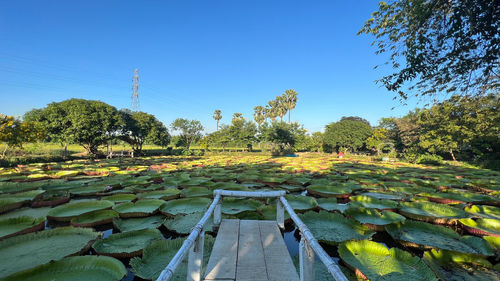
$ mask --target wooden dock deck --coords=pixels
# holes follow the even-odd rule
[[[207,267],[204,280],[211,281],[229,280],[238,281],[298,281],[299,277],[295,268],[276,221],[267,221],[224,219],[221,223],[219,230]]]

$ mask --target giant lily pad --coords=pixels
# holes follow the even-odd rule
[[[113,219],[113,226],[117,229],[122,232],[151,228],[152,229],[158,228],[163,223],[164,219],[162,216],[152,216],[148,217],[137,218],[119,219]]]
[[[23,216],[25,217],[11,218],[3,220],[0,220],[0,240],[18,235],[24,234],[37,231],[44,229],[45,221],[44,217],[39,218],[35,218],[29,217]]]
[[[178,189],[174,188],[166,188],[168,189],[152,191],[148,192],[140,193],[138,195],[139,198],[152,199],[156,199],[169,200],[174,199],[179,197],[180,192]]]
[[[180,214],[188,214],[205,211],[211,203],[211,201],[209,198],[199,197],[193,198],[187,198],[172,200],[165,202],[160,208],[161,213],[167,216],[174,216]]]
[[[387,231],[395,240],[399,240],[403,244],[411,247],[415,247],[425,249],[435,248],[455,251],[463,253],[486,255],[492,255],[493,251],[486,241],[480,238],[471,236],[461,236],[456,232],[451,229],[445,227],[417,221],[407,220],[401,223],[388,225],[385,227]]]
[[[162,235],[158,229],[143,229],[141,230],[137,230],[114,234],[111,235],[105,239],[99,240],[92,246],[97,254],[121,258],[138,256],[142,254],[143,248],[150,242],[154,240],[161,239]]]
[[[419,258],[413,256],[409,253],[397,248],[388,249],[383,245],[372,241],[364,240],[359,241],[348,241],[341,244],[338,250],[341,259],[351,267],[354,268],[365,277],[370,280],[393,280],[397,281],[404,280],[420,280],[425,281],[438,280],[434,274],[424,262]]]
[[[16,209],[22,206],[26,201],[22,199],[16,198],[0,198],[0,213],[6,212],[11,210]]]
[[[479,219],[475,220],[471,219],[461,219],[459,221],[469,233],[476,235],[481,236],[485,235],[490,236],[500,237],[500,220],[494,219]]]
[[[200,220],[203,217],[204,213],[192,213],[194,214],[180,215],[170,219],[165,220],[164,224],[163,224],[166,228],[179,234],[189,234],[193,228]],[[213,220],[208,220],[204,227],[205,230],[211,231],[213,226]]]
[[[184,197],[210,197],[213,195],[213,191],[205,187],[193,186],[194,187],[189,187],[184,189],[181,191],[181,195]]]
[[[0,197],[3,198],[13,198],[25,201],[31,201],[38,197],[46,191],[43,190],[29,190],[31,191],[27,191],[13,194],[2,194]]]
[[[474,205],[470,206],[466,206],[464,210],[469,213],[477,217],[480,217],[490,219],[499,219],[500,221],[500,208],[491,206],[477,205]]]
[[[113,219],[114,218],[119,216],[117,212],[112,210],[98,210],[96,211],[84,214],[72,219],[71,221],[71,225],[81,227],[91,227],[104,224],[112,223]]]
[[[337,211],[341,213],[342,213],[348,208],[348,204],[338,204],[335,198],[319,198],[315,200],[317,201],[319,208],[320,208],[327,211]]]
[[[349,195],[352,191],[351,187],[348,185],[328,185],[318,184],[314,184],[307,187],[307,189],[308,193],[319,196],[326,197],[331,197],[344,198],[349,197]]]
[[[0,215],[0,220],[4,220],[4,219],[21,217],[26,216],[36,218],[44,218],[45,220],[47,213],[52,209],[48,207],[44,207],[42,208],[23,208],[3,214]]]
[[[398,203],[394,201],[390,200],[378,199],[373,197],[367,196],[351,196],[350,198],[351,200],[350,205],[354,205],[359,206],[366,208],[372,208],[382,210],[392,210],[397,208]]]
[[[81,253],[87,250],[92,242],[102,234],[86,228],[62,227],[49,230],[26,234],[5,239],[0,242],[0,256],[5,257],[0,265],[0,279],[14,273],[47,263],[52,260],[58,260],[67,256]]]
[[[393,223],[397,223],[405,220],[405,217],[393,212],[389,211],[379,211],[375,209],[355,208],[349,208],[343,213],[351,217],[370,228],[379,231],[384,231],[384,226]]]
[[[365,226],[360,224],[354,220],[345,218],[343,215],[336,213],[329,213],[322,210],[318,213],[310,211],[303,214],[299,214],[300,219],[306,224],[308,228],[312,231],[315,238],[323,242],[334,244],[349,240],[360,239],[367,239],[375,233]]]
[[[130,260],[130,265],[134,274],[142,279],[151,280],[156,280],[159,276],[161,272],[168,264],[183,244],[184,240],[183,238],[179,238],[170,240],[163,239],[154,241],[148,244],[144,250],[142,258],[135,257]],[[203,260],[202,264],[206,267],[212,250],[215,239],[208,235],[204,235]],[[172,281],[182,281],[186,280],[187,264],[187,258],[185,258],[175,272]]]
[[[116,281],[121,280],[127,273],[125,266],[118,260],[112,257],[100,256],[78,256],[74,257],[69,257],[32,268],[10,276],[3,281],[42,281],[65,280],[71,280]]]
[[[302,212],[314,209],[318,205],[316,201],[313,197],[302,196],[298,195],[286,195],[285,198],[290,205],[295,211]]]
[[[237,198],[225,198],[222,203],[222,213],[230,215],[234,215],[247,211],[256,211],[262,204],[262,203],[256,200],[244,198],[243,199]]]
[[[112,208],[119,213],[120,217],[124,218],[135,217],[142,217],[149,216],[155,213],[158,209],[165,201],[161,200],[151,199],[143,199],[145,200],[140,200],[134,203],[130,202],[118,204]]]
[[[134,194],[123,193],[121,194],[116,194],[108,196],[102,197],[102,200],[107,200],[115,203],[116,204],[130,202],[136,199],[138,197]]]
[[[47,218],[58,221],[70,221],[71,219],[80,215],[98,210],[110,209],[113,205],[113,203],[109,201],[103,200],[92,200],[90,201],[84,201],[72,203],[68,203],[63,205],[58,206],[50,210],[47,215]]]
[[[428,202],[402,202],[399,207],[399,212],[405,216],[413,219],[440,224],[448,224],[455,223],[458,219],[471,217],[466,212],[460,209],[447,205]]]
[[[424,253],[423,259],[441,280],[473,281],[481,281],[500,280],[500,273],[497,271],[492,269],[492,264],[485,259],[474,255],[467,255],[450,251],[436,250],[432,250]]]

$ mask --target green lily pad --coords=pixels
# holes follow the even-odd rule
[[[384,193],[370,192],[366,192],[359,195],[363,196],[367,196],[372,197],[377,199],[388,200],[392,200],[397,201],[405,199],[406,196],[404,194],[394,193]]]
[[[155,213],[158,209],[166,201],[154,199],[145,199],[143,200],[139,200],[134,203],[130,202],[118,204],[113,207],[114,210],[119,213],[120,217],[124,218],[137,217],[142,217],[149,216]]]
[[[142,258],[137,257],[130,260],[131,271],[137,276],[143,279],[150,280],[156,280],[159,276],[161,272],[168,264],[183,244],[184,240],[183,238],[178,238],[170,240],[163,239],[154,241],[148,244],[144,250]],[[215,239],[208,235],[204,235],[203,259],[202,266],[203,264],[202,273],[205,269],[212,250]],[[187,264],[187,257],[181,263],[175,272],[172,281],[182,281],[186,280]]]
[[[29,269],[10,276],[3,281],[42,281],[65,280],[79,280],[108,281],[120,281],[127,273],[125,266],[117,259],[111,257],[101,256],[77,256],[75,257],[68,257]]]
[[[113,202],[116,204],[130,202],[136,199],[138,197],[134,194],[129,194],[125,193],[123,194],[116,194],[108,196],[102,197],[102,200],[105,200]]]
[[[93,200],[89,201],[84,201],[64,204],[56,207],[50,210],[47,215],[48,219],[59,221],[70,221],[71,219],[83,214],[99,210],[109,209],[113,206],[113,202],[102,200]]]
[[[169,189],[151,191],[149,192],[139,193],[138,196],[139,198],[150,199],[156,199],[169,200],[174,199],[179,197],[180,193],[181,192],[177,189],[173,188],[167,188]]]
[[[397,208],[398,204],[397,202],[391,200],[377,199],[373,197],[365,196],[351,196],[350,198],[351,200],[350,205],[359,206],[366,208],[370,208],[382,210],[392,210]]]
[[[211,203],[211,201],[209,198],[199,197],[193,198],[187,198],[172,200],[165,202],[160,208],[161,213],[167,216],[173,216],[181,214],[188,214],[205,211]]]
[[[316,198],[298,195],[286,195],[285,198],[290,205],[295,211],[302,212],[306,211],[311,210],[317,207],[318,205],[315,199]]]
[[[379,231],[383,231],[383,226],[388,224],[401,222],[405,220],[405,217],[393,212],[389,211],[379,211],[375,209],[355,208],[349,208],[343,213],[353,218],[362,224],[366,224],[369,228],[374,229]]]
[[[317,201],[319,208],[320,208],[327,211],[337,211],[341,213],[342,213],[348,208],[348,204],[340,204],[335,202],[337,202],[335,198],[330,198],[332,197],[328,198],[319,198],[315,200]]]
[[[135,218],[121,219],[113,219],[113,226],[121,232],[131,231],[136,230],[151,228],[151,229],[155,229],[162,225],[165,219],[161,216],[152,216],[148,217]]]
[[[464,210],[469,213],[477,217],[480,217],[490,219],[499,219],[500,221],[500,208],[491,206],[479,205],[474,205],[470,206],[466,206]]]
[[[213,195],[213,191],[205,187],[193,186],[194,187],[189,187],[184,189],[181,191],[181,195],[184,197],[210,197]]]
[[[258,208],[257,212],[261,215],[262,215],[262,218],[266,220],[276,220],[277,216],[277,208],[276,204],[271,204],[267,205],[263,205]],[[284,211],[284,220],[286,220],[290,219],[288,212]]]
[[[52,208],[48,207],[45,207],[41,208],[23,208],[13,211],[6,213],[0,215],[0,220],[4,220],[4,219],[21,217],[26,216],[36,218],[43,218],[45,219],[48,212]]]
[[[3,220],[0,220],[0,240],[19,235],[37,231],[44,229],[45,223],[45,217],[38,218],[34,218],[25,216],[23,217],[11,218]]]
[[[121,258],[132,257],[141,255],[144,247],[153,240],[162,239],[162,233],[157,229],[140,229],[142,230],[137,230],[114,234],[104,239],[99,240],[92,245],[97,254]]]
[[[4,194],[0,195],[1,198],[13,198],[25,201],[32,201],[36,198],[38,197],[46,191],[44,190],[29,190],[31,191],[27,191],[13,194]]]
[[[247,211],[256,211],[262,204],[261,202],[256,200],[245,198],[239,199],[241,198],[224,198],[222,204],[222,212],[223,214],[234,215]]]
[[[399,212],[405,216],[413,219],[440,224],[450,224],[456,222],[458,219],[471,217],[470,215],[461,209],[456,208],[448,205],[434,203],[428,202],[402,202],[399,207]]]
[[[419,258],[413,256],[409,253],[397,248],[388,249],[383,245],[372,241],[364,240],[359,241],[348,241],[341,244],[338,250],[341,259],[350,266],[357,269],[369,280],[393,280],[397,281],[404,280],[420,280],[425,281],[438,280],[434,274],[424,262]]]
[[[450,251],[436,250],[432,250],[424,253],[423,259],[441,280],[473,281],[481,281],[500,280],[500,273],[492,268],[492,264],[485,259],[474,255],[467,255]]]
[[[87,250],[92,242],[100,236],[101,234],[90,229],[86,228],[61,227],[55,229],[26,234],[5,239],[0,242],[0,256],[5,257],[0,265],[0,279],[17,272],[24,270],[72,255],[79,254]]]
[[[22,199],[16,198],[0,198],[0,213],[2,213],[16,209],[21,207],[26,201]]]
[[[490,236],[500,237],[500,220],[494,219],[479,219],[475,220],[468,218],[470,219],[464,219],[458,220],[465,228],[469,233],[476,235],[481,236],[485,235]]]
[[[463,253],[483,255],[488,256],[493,254],[493,251],[486,241],[480,238],[471,236],[461,236],[456,232],[451,229],[445,227],[417,221],[407,220],[401,223],[388,225],[385,227],[387,232],[396,240],[398,240],[405,245],[424,249],[437,248],[439,249],[455,251]]]
[[[174,217],[176,218],[167,219],[163,224],[166,228],[179,234],[189,234],[193,228],[200,220],[203,217],[204,213],[192,213],[194,214],[181,215]],[[213,220],[208,220],[204,227],[205,230],[211,231],[213,226]]]
[[[119,216],[118,212],[111,210],[98,210],[88,213],[86,213],[72,219],[71,220],[71,225],[81,227],[91,227],[104,224],[112,223],[113,219]]]
[[[311,194],[323,197],[331,197],[344,198],[348,197],[351,192],[352,192],[352,188],[348,185],[341,185],[343,184],[335,185],[314,184],[307,187],[307,192]]]
[[[329,213],[322,210],[318,213],[310,211],[303,214],[299,214],[300,219],[303,221],[312,232],[315,238],[323,242],[334,244],[349,240],[360,239],[368,239],[375,233],[365,226],[360,224],[354,220],[345,218],[343,215],[336,213]]]

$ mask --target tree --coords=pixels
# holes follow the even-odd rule
[[[282,122],[283,122],[283,118],[286,114],[288,110],[287,109],[287,105],[284,96],[277,96],[275,101],[276,101],[275,103],[277,115],[280,117],[281,121]]]
[[[8,116],[0,113],[0,143],[5,143],[5,147],[1,155],[1,159],[5,158],[5,155],[9,147],[17,147],[22,148],[23,144],[27,142],[31,142],[39,140],[43,138],[45,132],[38,122],[26,121],[22,122],[17,118],[13,116]]]
[[[236,115],[233,119],[231,124],[228,129],[228,133],[234,145],[245,146],[251,149],[252,143],[256,140],[255,136],[257,132],[257,128],[253,122],[245,120],[242,116]]]
[[[327,152],[339,151],[343,149],[349,149],[356,151],[363,147],[367,138],[372,134],[371,126],[359,118],[359,121],[354,118],[342,118],[340,121],[327,125],[324,135],[324,150]]]
[[[270,118],[272,122],[273,121],[274,121],[278,115],[278,105],[276,100],[271,100],[273,101],[269,101],[265,108],[266,108],[266,118]]]
[[[373,131],[373,132],[371,136],[367,138],[366,143],[367,148],[371,148],[376,150],[377,154],[379,154],[381,149],[382,149],[380,146],[387,142],[387,133],[388,133],[387,129],[383,128],[378,128]]]
[[[235,112],[237,113],[233,113],[232,120],[233,123],[235,121],[233,120],[238,120],[243,119],[243,117],[242,113]]]
[[[287,89],[283,95],[284,104],[286,105],[286,106],[288,113],[289,124],[291,124],[290,113],[295,107],[298,99],[297,97],[298,93],[295,90],[291,89]]]
[[[50,104],[45,108],[40,111],[31,112],[26,116],[25,121],[32,119],[37,119],[47,129],[48,135],[51,140],[60,142],[65,144],[70,143],[76,143],[84,147],[88,155],[98,153],[98,147],[114,137],[115,137],[122,123],[121,117],[116,108],[100,101],[87,100],[81,99],[70,99],[60,102],[55,102]]]
[[[276,148],[273,148],[273,150],[277,149],[277,152],[281,153],[286,152],[292,152],[290,151],[286,151],[291,149],[296,143],[296,139],[294,134],[291,125],[281,122],[273,122],[268,126],[261,126],[261,135],[263,139],[272,143]]]
[[[201,133],[204,129],[200,121],[196,120],[190,120],[179,118],[173,121],[171,125],[173,130],[179,131],[181,132],[180,137],[183,141],[183,145],[189,150],[190,147],[193,141],[195,141],[201,137]]]
[[[414,96],[432,96],[436,94],[447,94],[451,93],[465,95],[485,94],[498,92],[500,85],[499,65],[500,57],[500,1],[496,0],[479,1],[475,0],[394,0],[386,2],[379,2],[379,10],[372,13],[371,18],[367,20],[358,34],[372,34],[375,38],[372,44],[377,46],[377,54],[388,53],[388,62],[395,72],[377,80],[390,91],[397,92],[401,99],[407,99],[409,91],[416,90],[420,91]]]
[[[141,153],[144,142],[148,142],[156,145],[167,146],[170,141],[170,136],[167,129],[161,121],[157,120],[155,116],[144,112],[132,112],[126,109],[120,111],[123,122],[120,138],[121,139],[130,144],[135,151]]]
[[[222,119],[221,110],[217,110],[219,109],[215,110],[213,117],[216,120],[217,124],[217,132],[219,129],[219,121]]]
[[[255,106],[254,108],[254,112],[253,116],[255,121],[258,125],[260,128],[260,126],[265,120],[265,108],[261,106]]]

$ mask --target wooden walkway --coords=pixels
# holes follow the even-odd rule
[[[221,223],[218,233],[208,264],[204,280],[217,281],[221,280],[246,281],[298,281],[299,277],[286,246],[276,221],[266,221],[244,220],[224,219]]]

